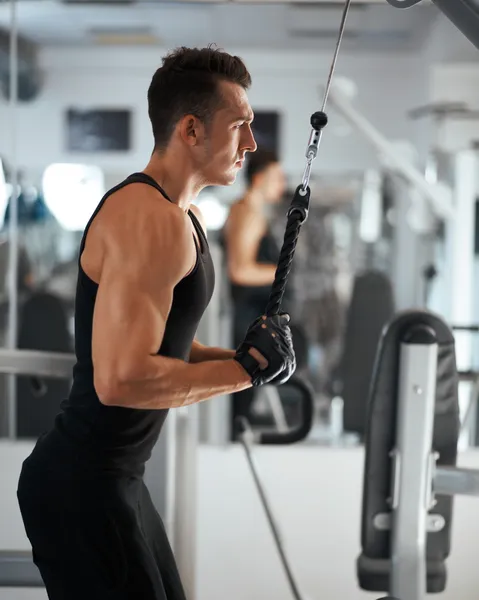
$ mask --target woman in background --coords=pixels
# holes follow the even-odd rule
[[[276,154],[268,150],[258,150],[251,155],[245,168],[246,190],[243,196],[232,205],[224,230],[224,237],[228,275],[231,287],[231,296],[233,307],[233,343],[235,348],[243,340],[246,329],[250,323],[264,312],[274,278],[280,251],[279,245],[271,230],[267,209],[281,202],[286,189],[286,177]],[[245,416],[254,425],[254,420],[250,410],[254,399],[255,390],[252,388],[233,395],[232,418],[232,436],[234,440],[234,422],[237,416]],[[298,354],[297,343],[298,333],[294,340],[298,363],[301,358]],[[287,311],[288,293],[284,296],[283,308]]]

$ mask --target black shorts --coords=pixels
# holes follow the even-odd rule
[[[59,474],[28,458],[24,463],[20,477],[17,494],[26,532],[32,546],[34,561],[40,571],[50,600],[185,600],[185,596],[168,538],[161,519],[154,506],[142,478],[129,476],[101,477],[97,474],[93,475],[66,473]]]

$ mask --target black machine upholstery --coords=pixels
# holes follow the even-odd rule
[[[426,325],[434,331],[438,346],[436,401],[433,435],[433,450],[439,453],[437,464],[443,466],[454,466],[456,462],[460,422],[457,390],[458,378],[456,367],[454,339],[451,330],[439,317],[427,311],[407,311],[398,314],[389,325],[382,336],[378,349],[370,393],[365,444],[365,461],[362,516],[362,532],[361,537],[362,553],[357,562],[357,570],[360,587],[372,591],[388,591],[391,567],[390,554],[391,535],[389,530],[378,530],[372,522],[376,515],[391,512],[389,501],[391,494],[392,464],[390,453],[395,446],[396,418],[397,413],[400,345],[406,333],[418,325]],[[453,499],[445,496],[436,496],[437,503],[433,510],[434,514],[442,514],[446,523],[442,531],[427,534],[427,593],[437,593],[444,590],[446,583],[446,570],[445,561],[450,551],[450,539]]]
[[[336,391],[344,400],[344,410],[343,414],[345,431],[357,433],[363,438],[366,428],[366,419],[369,389],[378,345],[383,329],[393,316],[394,312],[394,302],[391,282],[384,273],[377,271],[366,271],[355,278],[351,300],[347,316],[342,355],[337,378],[339,386]]]
[[[35,292],[25,303],[20,314],[19,324],[18,347],[22,349],[69,353],[73,351],[72,337],[69,332],[67,311],[61,299],[54,295],[47,292]],[[21,439],[36,439],[43,432],[50,428],[56,415],[59,411],[60,403],[69,393],[71,381],[53,378],[45,378],[40,381],[27,375],[17,376],[17,437]]]

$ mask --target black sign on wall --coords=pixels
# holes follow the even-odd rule
[[[66,111],[66,143],[67,151],[74,152],[125,152],[131,150],[131,111],[122,109],[102,110],[80,110],[71,108]]]

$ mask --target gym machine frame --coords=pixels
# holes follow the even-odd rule
[[[392,514],[376,514],[374,524],[377,529],[391,531],[391,556],[392,564],[390,594],[402,600],[426,600],[426,544],[427,532],[439,532],[445,525],[443,516],[434,514],[435,499],[437,495],[453,496],[457,494],[479,496],[479,471],[455,467],[436,467],[437,456],[432,449],[436,386],[438,345],[432,335],[422,328],[410,340],[401,342],[400,351],[399,380],[397,415],[396,444],[391,454],[393,465],[393,473],[390,498]]]

